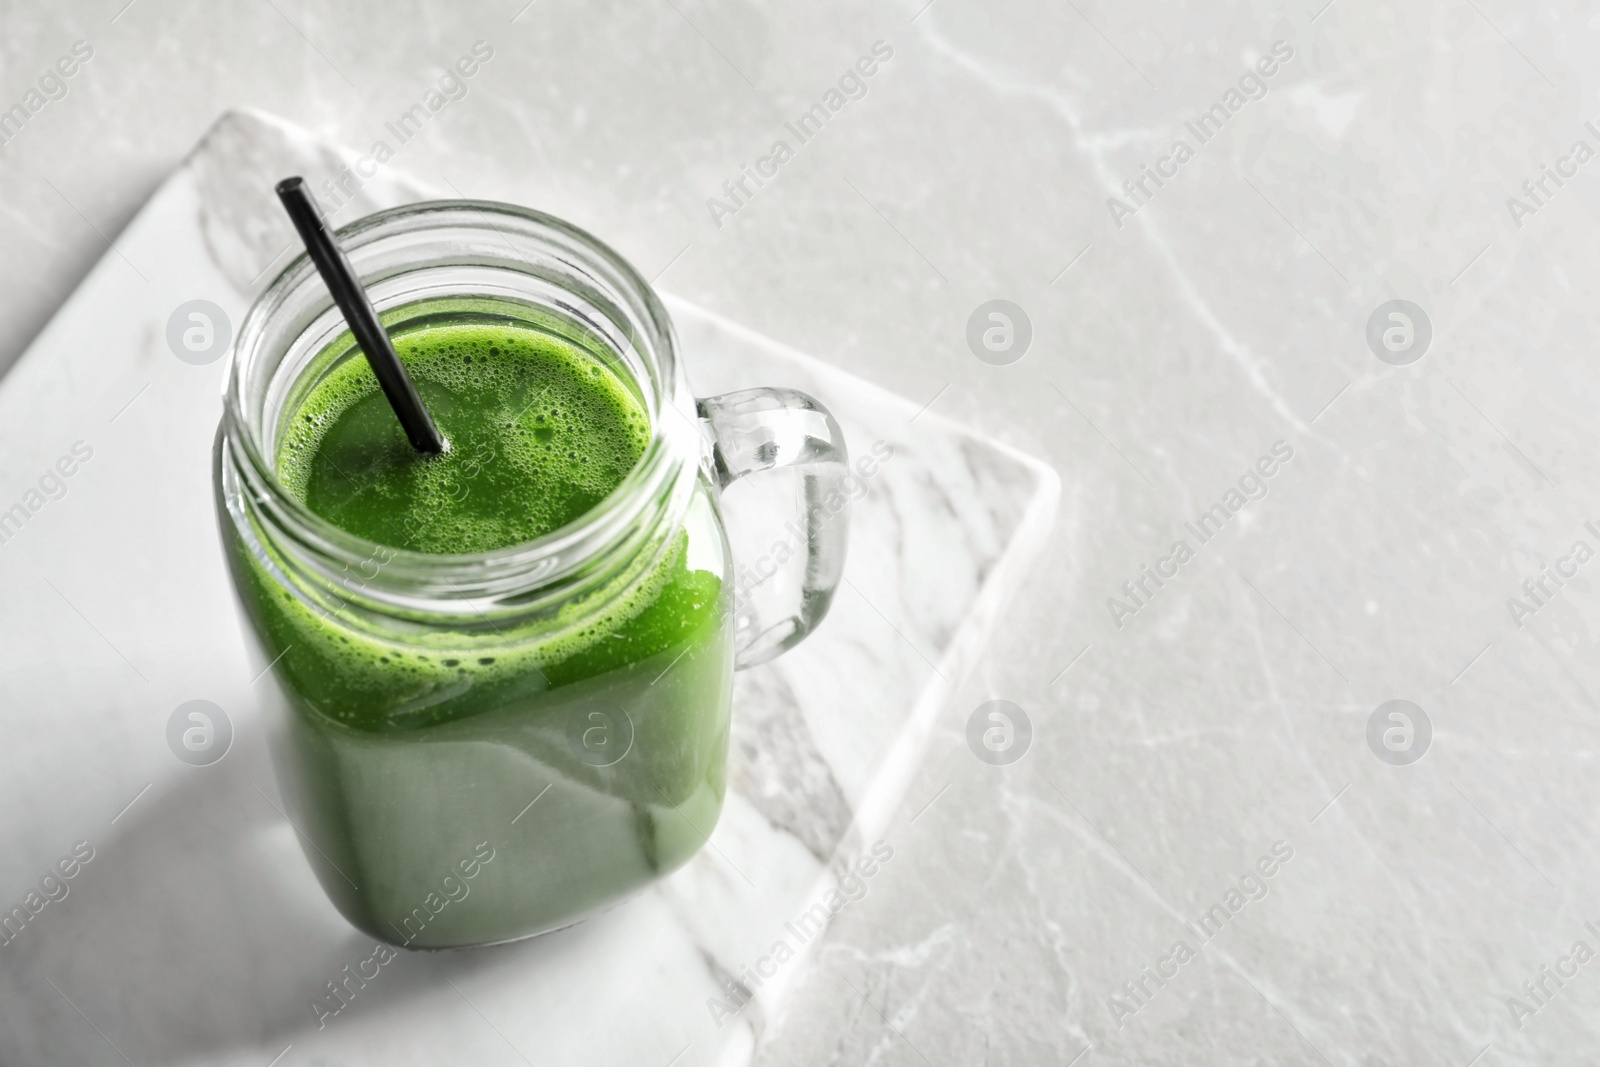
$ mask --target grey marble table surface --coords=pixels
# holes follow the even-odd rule
[[[953,688],[887,831],[897,855],[769,1019],[758,1064],[1592,1064],[1600,1052],[1600,857],[1594,843],[1600,493],[1596,494],[1595,217],[1600,211],[1600,22],[1591,5],[1490,0],[1311,0],[1305,3],[633,2],[378,3],[107,1],[0,9],[0,364],[26,349],[180,159],[227,108],[261,107],[437,188],[535,205],[603,235],[670,292],[1049,462],[1062,483],[1055,527],[976,665]],[[977,708],[999,698],[1024,708],[1032,730],[1020,759],[998,766],[968,729]],[[73,776],[44,766],[21,805],[62,806]],[[0,685],[17,694],[38,667],[0,649]],[[493,52],[467,76],[454,65],[481,41]]]

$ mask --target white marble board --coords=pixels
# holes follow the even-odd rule
[[[0,510],[21,502],[28,518],[0,544],[0,732],[0,906],[21,905],[43,876],[81,841],[94,855],[0,952],[0,1063],[252,1065],[441,1063],[742,1064],[752,1060],[774,1007],[814,955],[815,938],[735,1016],[715,1026],[707,999],[723,995],[718,982],[754,963],[888,825],[949,690],[981,651],[990,624],[1049,528],[1059,489],[1052,470],[869,384],[669,296],[698,395],[762,383],[810,390],[835,411],[858,454],[880,440],[894,448],[855,506],[847,582],[821,632],[782,660],[738,675],[728,804],[706,850],[664,883],[593,921],[531,942],[478,951],[403,954],[320,1029],[310,1003],[328,981],[373,950],[325,900],[283,815],[256,716],[253,684],[218,544],[210,497],[210,452],[226,359],[199,366],[177,360],[165,341],[168,315],[191,299],[215,301],[234,323],[289,256],[290,232],[269,191],[276,178],[297,171],[317,181],[354,158],[266,115],[229,112],[159,188],[0,385]],[[236,731],[228,756],[207,768],[184,765],[167,748],[165,724],[175,706],[200,697],[222,706]],[[437,195],[387,171],[367,180],[334,219],[340,225],[379,207]]]

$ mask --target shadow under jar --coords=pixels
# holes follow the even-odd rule
[[[537,331],[613,373],[650,422],[642,456],[611,493],[575,520],[532,541],[470,554],[420,552],[363,539],[315,514],[279,477],[289,425],[319,384],[361,355],[310,262],[302,255],[261,295],[239,330],[214,456],[220,532],[269,703],[268,718],[278,782],[308,860],[333,903],[356,928],[388,942],[429,949],[488,944],[539,934],[579,920],[672,872],[705,844],[724,801],[732,670],[771,659],[803,638],[825,615],[845,560],[845,447],[837,423],[816,401],[790,389],[755,389],[697,401],[690,395],[669,319],[649,285],[603,243],[557,219],[504,204],[448,200],[407,206],[363,218],[337,234],[392,337],[458,324]],[[784,467],[797,482],[795,528],[805,534],[792,559],[738,596],[719,503],[723,487],[752,472]]]

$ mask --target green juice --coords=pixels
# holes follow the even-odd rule
[[[661,876],[693,855],[716,824],[723,798],[732,658],[726,548],[709,491],[702,481],[682,527],[657,537],[598,590],[515,624],[454,627],[425,619],[384,622],[303,596],[281,574],[272,548],[230,537],[231,558],[243,601],[286,701],[278,771],[308,857],[334,902],[352,923],[375,937],[420,948],[484,944],[538,933],[578,920]],[[285,491],[332,524],[384,547],[436,554],[473,554],[528,542],[578,519],[613,492],[643,455],[652,431],[644,406],[606,361],[565,335],[503,316],[456,314],[393,330],[395,346],[450,446],[442,456],[420,457],[411,449],[364,359],[347,348],[318,357],[281,417],[275,471]],[[390,557],[380,552],[349,577],[355,589]]]

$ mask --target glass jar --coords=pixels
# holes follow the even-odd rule
[[[314,268],[302,255],[259,297],[239,330],[215,447],[215,488],[221,534],[267,698],[274,763],[289,818],[328,897],[355,927],[394,944],[433,948],[499,943],[569,925],[668,874],[700,849],[716,824],[724,797],[732,670],[771,659],[803,638],[825,615],[844,562],[846,449],[837,423],[821,405],[795,390],[755,389],[697,401],[691,396],[670,320],[649,285],[614,252],[585,232],[537,212],[492,202],[420,203],[366,217],[337,235],[391,335],[456,321],[513,324],[553,334],[609,365],[648,413],[652,436],[640,461],[609,496],[574,522],[530,542],[470,555],[423,553],[367,541],[317,516],[281,484],[275,467],[286,424],[315,385],[347,360],[363,358]],[[793,556],[738,593],[720,503],[723,488],[750,472],[795,467],[799,544]]]

